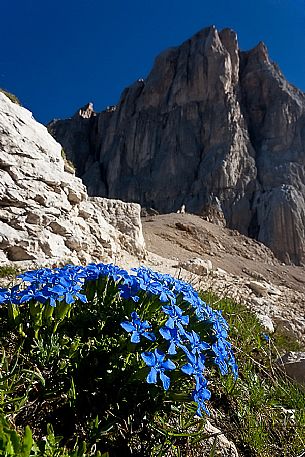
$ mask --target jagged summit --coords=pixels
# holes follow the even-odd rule
[[[53,122],[49,127],[56,139],[61,142],[68,156],[74,163],[90,194],[138,202],[145,207],[152,207],[163,213],[177,211],[184,204],[188,213],[207,214],[211,194],[218,198],[226,225],[267,244],[285,262],[305,263],[305,95],[287,82],[276,64],[270,60],[266,46],[261,42],[249,52],[239,50],[236,33],[230,29],[217,30],[214,25],[201,30],[177,47],[168,49],[157,57],[151,71],[145,80],[138,80],[123,91],[118,104],[89,119],[68,120]]]
[[[81,117],[84,119],[89,119],[97,114],[94,112],[93,103],[91,102],[89,102],[77,111],[74,116],[76,118],[80,116]]]

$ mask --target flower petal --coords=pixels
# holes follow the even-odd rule
[[[194,369],[191,364],[190,365],[189,363],[181,367],[181,371],[189,375],[192,375],[194,371]]]
[[[64,294],[66,290],[63,286],[59,285],[54,285],[56,286],[52,287],[52,292],[54,292],[54,293],[63,295]]]
[[[169,340],[173,337],[172,336],[171,333],[169,329],[165,327],[163,327],[159,329],[159,333],[161,334],[164,339]]]
[[[165,292],[163,291],[162,291],[159,297],[159,298],[161,302],[165,302],[169,301],[167,296]]]
[[[170,344],[169,348],[168,349],[168,354],[173,355],[177,354],[175,343],[172,341]]]
[[[141,329],[147,329],[151,328],[151,326],[148,322],[147,320],[143,322],[139,325],[141,325]]]
[[[171,329],[175,328],[174,327],[174,323],[175,324],[173,319],[170,317],[169,318],[165,324],[165,326]]]
[[[122,328],[128,332],[131,332],[135,330],[135,326],[131,323],[127,321],[125,321],[120,324]]]
[[[165,361],[162,364],[162,368],[163,368],[167,370],[172,370],[176,368],[176,366],[174,362],[173,362],[169,359]]]
[[[152,367],[146,379],[148,383],[154,383],[154,385],[157,381],[157,370],[153,367]]]
[[[168,389],[170,385],[170,378],[162,372],[160,372],[160,378],[162,382],[164,390],[168,390]]]
[[[67,292],[65,295],[65,300],[67,304],[71,304],[74,303],[75,300],[73,296],[70,292]]]
[[[211,345],[203,341],[201,341],[200,346],[202,350],[206,350],[210,349],[211,346],[209,346]]]
[[[131,337],[131,342],[134,343],[139,343],[140,341],[140,335],[137,331],[133,331]]]
[[[131,313],[131,318],[134,319],[132,320],[139,319],[139,315],[134,311]]]
[[[156,360],[158,363],[162,363],[165,357],[165,355],[162,351],[157,348],[156,350],[155,348],[155,352]]]
[[[151,332],[145,332],[141,334],[143,335],[141,336],[143,336],[151,341],[155,341],[156,340],[156,336]]]
[[[151,367],[155,366],[156,363],[156,359],[155,355],[151,352],[144,352],[140,354],[143,360],[146,364],[146,365]]]
[[[140,297],[136,295],[131,297],[134,302],[138,302],[140,299]]]
[[[189,321],[189,316],[185,315],[186,316],[181,316],[181,321],[183,325],[188,325]]]
[[[79,293],[77,293],[77,296],[80,301],[84,303],[88,303],[87,297],[83,294]]]

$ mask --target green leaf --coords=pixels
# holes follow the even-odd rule
[[[15,453],[17,453],[20,451],[21,443],[20,438],[15,430],[8,430],[8,432],[10,436],[10,440],[13,446]]]
[[[30,455],[33,443],[32,433],[30,427],[26,425],[25,429],[22,446],[21,447],[21,456],[24,457],[30,457]]]
[[[214,441],[213,445],[211,449],[210,456],[208,457],[215,457],[216,453],[217,439],[217,435],[214,440]]]
[[[6,306],[8,306],[8,319],[10,324],[12,324],[17,325],[19,322],[20,311],[18,306],[12,303],[10,303]]]
[[[71,305],[66,303],[65,301],[61,301],[55,308],[55,313],[54,311],[55,316],[54,316],[57,322],[56,322],[53,330],[53,334],[55,333],[60,322],[63,321],[66,316],[70,317],[69,316],[71,309]]]
[[[43,313],[43,317],[47,324],[48,324],[52,321],[52,317],[54,312],[54,307],[47,303],[45,306]]]

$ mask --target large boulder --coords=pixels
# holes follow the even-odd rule
[[[48,132],[44,126],[35,121],[29,111],[11,102],[4,94],[0,92],[0,262],[29,260],[39,262],[47,260],[81,260],[85,261],[117,258],[123,249],[140,257],[144,255],[145,249],[140,218],[140,205],[101,198],[88,198],[86,189],[79,178],[75,177],[72,170],[68,173],[61,147]]]
[[[248,53],[240,51],[235,33],[228,29],[219,32],[213,26],[202,30],[180,46],[165,51],[156,60],[152,70],[145,80],[140,79],[123,91],[119,103],[98,114],[94,113],[91,105],[83,108],[71,119],[50,122],[49,130],[64,147],[69,158],[75,163],[78,176],[82,177],[90,195],[116,198],[140,203],[144,207],[153,208],[161,212],[175,212],[185,204],[186,211],[202,215],[209,214],[211,203],[217,201],[217,214],[221,215],[222,223],[264,243],[272,249],[282,261],[305,264],[305,94],[287,82],[276,64],[271,61],[264,44],[260,43]]]

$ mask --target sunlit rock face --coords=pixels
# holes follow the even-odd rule
[[[11,102],[5,95],[0,92],[0,262],[15,261],[32,261],[43,262],[49,259],[64,261],[84,261],[108,259],[118,256],[123,249],[139,256],[143,255],[145,250],[140,219],[140,205],[102,198],[88,198],[85,186],[73,173],[71,166],[67,168],[62,154],[61,147],[48,132],[44,126],[36,122],[29,111]],[[64,171],[69,168],[70,172]]]
[[[102,196],[136,202],[163,212],[178,211],[184,204],[187,212],[206,215],[211,201],[218,200],[226,225],[267,244],[285,262],[305,263],[305,95],[287,82],[276,64],[271,61],[264,44],[260,43],[249,52],[240,52],[235,32],[228,29],[218,32],[215,27],[207,27],[176,48],[169,49],[158,56],[150,73],[145,80],[140,79],[124,90],[118,103],[97,114],[90,105],[80,110],[72,119],[51,122],[48,129],[64,147],[69,158],[75,163],[78,176],[82,177],[90,195]]]

